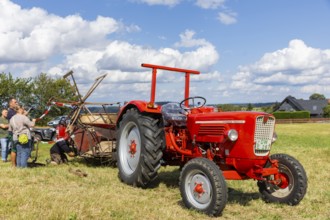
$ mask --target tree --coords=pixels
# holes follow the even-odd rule
[[[77,101],[78,99],[73,89],[68,81],[64,79],[59,78],[55,79],[44,73],[40,73],[37,77],[34,78],[33,85],[33,94],[31,98],[34,102],[35,107],[36,106],[34,114],[38,115],[38,116],[42,115],[45,110],[48,106],[47,105],[50,100],[53,99],[56,101],[65,101],[63,100],[72,101]],[[64,115],[68,113],[69,109],[64,107],[53,106],[47,117],[43,121],[44,123],[52,117],[59,115]]]
[[[253,106],[250,102],[247,106],[247,111],[252,111],[253,110]]]
[[[327,105],[327,106],[323,108],[323,117],[328,118],[330,117],[330,105]]]
[[[279,107],[280,107],[281,103],[280,104],[277,100],[273,106],[272,112],[276,111]]]
[[[216,106],[220,109],[225,112],[226,111],[240,111],[241,109],[241,107],[237,105],[229,104],[223,104]]]
[[[71,101],[78,101],[78,97],[75,93],[75,91],[67,80],[60,78],[52,78],[43,72],[36,77],[32,78],[14,78],[11,73],[0,73],[0,103],[4,109],[8,107],[8,99],[12,97],[16,98],[20,105],[27,107],[34,107],[34,109],[30,114],[31,118],[36,118],[42,115],[47,108],[47,104],[51,98],[55,98],[58,101],[66,100]],[[54,106],[47,117],[43,120],[38,123],[40,124],[44,124],[52,117],[59,115],[65,115],[70,110],[67,108],[61,108]]]
[[[325,100],[326,98],[323,94],[315,93],[313,93],[309,98],[309,100]]]
[[[0,92],[0,101],[3,108],[7,108],[8,100],[11,96],[12,97],[16,98],[21,105],[27,106],[31,105],[30,96],[26,94],[31,94],[32,91],[31,78],[13,78],[13,77],[11,73],[5,74],[7,73],[1,73],[0,76],[0,85],[1,83]]]
[[[265,106],[261,107],[262,111],[268,113],[273,113],[274,105],[268,105],[270,106]]]

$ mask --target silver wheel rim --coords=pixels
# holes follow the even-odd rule
[[[198,209],[204,209],[208,207],[212,200],[212,187],[211,183],[209,179],[204,173],[199,170],[193,170],[187,175],[184,187],[185,187],[185,192],[187,196],[187,198],[190,203],[191,204]],[[195,189],[197,184],[201,184],[203,189],[203,193],[197,193]]]
[[[285,188],[280,188],[279,186],[273,185],[272,184],[272,188],[271,186],[273,193],[272,191],[271,195],[278,198],[282,198],[286,197],[292,192],[294,184],[294,180],[293,175],[290,170],[290,169],[285,166],[282,163],[281,165],[280,163],[279,168],[280,173],[285,174],[288,178],[289,183],[287,187]]]
[[[120,161],[123,170],[125,174],[129,175],[135,172],[135,171],[138,166],[140,156],[141,152],[141,141],[140,132],[136,123],[132,122],[128,122],[123,129],[120,139],[119,153]],[[130,147],[133,140],[134,141],[136,145],[136,151],[133,155],[130,151]]]

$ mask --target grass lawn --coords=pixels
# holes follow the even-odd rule
[[[178,167],[161,167],[160,172],[160,185],[156,188],[146,190],[131,187],[120,182],[117,168],[90,165],[80,158],[72,159],[68,165],[53,166],[41,166],[25,169],[12,169],[9,163],[0,163],[0,186],[1,190],[0,209],[0,219],[82,219],[163,219],[278,219],[330,219],[330,191],[328,187],[328,182],[330,178],[330,124],[289,124],[289,125],[276,125],[278,140],[272,148],[272,153],[284,153],[289,154],[299,160],[306,170],[308,178],[308,187],[306,196],[298,206],[292,206],[264,203],[260,198],[256,182],[251,180],[241,181],[227,181],[229,192],[229,199],[222,216],[217,218],[211,218],[195,211],[184,209],[178,186],[178,180],[179,174]],[[45,161],[49,156],[49,149],[51,145],[41,144],[37,163],[45,165]],[[83,178],[72,171],[79,170],[88,175]]]

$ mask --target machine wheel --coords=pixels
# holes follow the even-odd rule
[[[148,116],[141,115],[136,109],[132,108],[125,113],[119,125],[119,130],[117,140],[117,163],[119,170],[119,177],[124,183],[135,186],[145,188],[154,183],[158,176],[158,170],[160,167],[160,161],[163,155],[162,151],[163,133],[160,128],[158,120]]]
[[[34,140],[39,141],[43,140],[42,139],[41,135],[37,134],[34,135]]]
[[[226,205],[228,196],[227,193],[227,187],[224,176],[217,165],[212,161],[208,159],[204,158],[196,158],[191,160],[184,166],[180,175],[180,190],[182,198],[184,203],[187,208],[192,208],[205,213],[211,216],[219,216],[222,212]]]
[[[284,203],[291,205],[297,205],[303,198],[306,192],[307,188],[307,178],[306,173],[302,165],[294,158],[288,155],[284,154],[275,154],[270,157],[273,160],[278,160],[278,164],[279,168],[281,183],[277,185],[272,184],[266,181],[258,181],[259,192],[262,194],[262,198],[265,202]],[[267,177],[267,180],[274,180],[274,175]]]
[[[52,141],[56,142],[57,138],[56,134],[52,137],[51,141]]]

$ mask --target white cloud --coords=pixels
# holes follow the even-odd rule
[[[130,44],[129,42],[117,41],[111,42],[107,47],[102,58],[97,63],[99,69],[105,69],[127,71],[141,71],[140,67],[141,63],[147,63],[160,64],[165,66],[182,67],[204,71],[208,70],[213,65],[217,62],[219,56],[214,46],[204,39],[197,39],[193,38],[193,31],[188,31],[188,34],[181,34],[181,41],[174,45],[181,46],[197,46],[196,50],[192,50],[183,52],[170,48],[163,48],[157,49]]]
[[[196,33],[191,30],[187,30],[180,34],[180,40],[172,47],[154,48],[118,40],[110,41],[107,36],[120,31],[130,32],[141,30],[136,24],[127,26],[111,18],[100,16],[91,21],[84,20],[80,15],[71,15],[64,17],[51,14],[41,8],[24,9],[8,0],[2,0],[0,4],[0,70],[6,71],[10,70],[18,72],[24,77],[31,77],[43,72],[58,77],[63,75],[70,70],[74,70],[74,75],[82,94],[87,91],[94,79],[101,74],[108,73],[101,86],[104,91],[94,93],[101,97],[105,94],[112,94],[115,89],[117,95],[108,95],[116,99],[127,99],[127,92],[143,95],[150,92],[151,70],[141,67],[141,63],[151,63],[161,65],[198,70],[203,73],[192,81],[197,84],[209,80],[219,81],[220,75],[218,71],[209,72],[211,68],[219,59],[219,54],[211,43],[204,39],[196,37]],[[159,94],[163,94],[167,90],[174,92],[164,83],[182,83],[184,78],[182,74],[170,74],[159,71],[158,82],[165,85]],[[154,1],[153,3],[176,4],[180,1]]]
[[[218,12],[217,20],[226,25],[230,25],[236,23],[238,14],[237,13],[232,11],[225,6],[225,4],[226,0],[196,0],[195,5],[196,5],[201,8],[206,9],[215,9],[222,8],[220,12]]]
[[[216,9],[224,5],[224,4],[226,0],[196,0],[195,3],[198,7],[205,9]],[[144,3],[152,6],[155,5],[161,5],[168,6],[172,7],[177,5],[184,1],[181,0],[130,0],[134,2]]]
[[[272,75],[264,77],[259,77],[254,80],[255,83],[262,84],[270,84],[268,83],[275,84],[284,84],[299,85],[303,84],[316,83],[318,80],[318,76],[306,75],[300,75],[296,76],[292,75],[284,74],[281,72],[279,72]]]
[[[289,71],[293,74],[299,74],[303,71],[312,73],[317,74],[318,71],[321,75],[323,71],[329,70],[330,60],[330,50],[323,50],[315,48],[309,47],[301,40],[297,39],[290,41],[288,47],[274,52],[265,54],[262,58],[249,68],[255,72],[259,74],[267,74],[275,72],[284,71]],[[326,70],[323,67],[327,66]]]
[[[258,60],[250,65],[240,67],[237,73],[232,75],[213,69],[219,60],[219,54],[214,45],[206,39],[200,38],[194,30],[184,30],[179,36],[178,42],[158,48],[131,43],[123,40],[110,40],[115,33],[122,32],[130,33],[140,31],[140,27],[134,24],[126,25],[112,18],[99,16],[95,20],[89,21],[78,15],[71,15],[64,17],[51,14],[41,8],[24,9],[8,0],[0,0],[0,71],[19,73],[24,77],[31,77],[43,71],[53,76],[61,76],[69,70],[74,70],[76,79],[83,91],[87,91],[94,78],[104,73],[108,75],[95,93],[99,98],[117,100],[127,100],[128,94],[134,94],[134,98],[145,99],[150,93],[151,70],[140,67],[141,63],[150,63],[188,69],[199,70],[202,74],[191,77],[191,95],[201,95],[221,103],[224,99],[233,101],[242,100],[256,100],[261,99],[271,101],[271,97],[292,95],[300,98],[304,94],[310,95],[315,92],[330,94],[329,88],[330,78],[330,50],[310,47],[303,40],[295,39],[289,42],[287,47],[267,53]],[[184,76],[179,74],[175,74],[159,71],[158,75],[157,94],[161,99],[168,100],[183,94]],[[237,14],[228,10],[224,6],[225,1],[191,1],[206,9],[214,9],[223,7],[222,16],[218,16],[225,24],[234,24],[237,19]],[[173,6],[183,1],[153,1],[149,0],[142,3]]]
[[[233,76],[232,79],[231,87],[237,89],[242,93],[254,91],[258,91],[262,94],[266,91],[272,91],[277,92],[277,96],[282,93],[284,98],[288,95],[292,95],[300,97],[304,94],[307,96],[315,92],[322,93],[329,93],[330,89],[328,89],[327,83],[330,83],[330,50],[328,49],[323,50],[321,49],[309,47],[301,40],[290,40],[288,47],[270,53],[266,53],[261,59],[251,65],[240,67],[240,71]]]
[[[204,9],[216,9],[224,5],[224,4],[226,0],[197,0],[195,4],[200,7]]]
[[[330,92],[330,88],[329,86],[313,85],[305,85],[307,86],[303,86],[300,90],[302,92],[308,94],[318,93],[322,94],[326,93],[329,94]]]
[[[182,1],[180,0],[135,0],[138,2],[145,3],[149,5],[161,5],[170,6],[174,6],[180,3]]]
[[[62,75],[69,69],[73,69],[78,83],[82,84],[91,83],[99,74],[108,73],[103,83],[111,85],[105,88],[105,91],[109,90],[110,94],[114,88],[118,93],[125,92],[125,88],[134,93],[141,93],[142,87],[150,92],[151,69],[141,67],[141,63],[148,63],[174,67],[206,71],[217,62],[219,56],[213,45],[203,39],[195,39],[192,34],[189,38],[181,38],[181,44],[183,39],[194,42],[200,42],[193,45],[197,48],[182,52],[178,50],[170,48],[160,48],[158,49],[136,45],[123,41],[116,41],[110,42],[106,48],[97,50],[89,49],[82,49],[75,53],[66,56],[65,62],[49,70],[52,75]],[[183,85],[184,75],[180,74],[173,74],[159,70],[158,75],[157,82],[161,84],[164,83],[179,83]],[[211,80],[216,81],[220,81],[220,74],[217,70],[209,73],[203,72],[198,76],[193,76],[191,81],[199,83]],[[160,94],[164,89],[168,89],[168,86],[164,86],[162,90],[162,86],[158,86]],[[84,86],[82,91],[88,90]]]
[[[126,27],[112,18],[99,16],[93,21],[88,21],[77,15],[73,15],[65,17],[60,17],[55,15],[49,14],[44,10],[39,8],[24,9],[8,0],[1,0],[0,5],[0,62],[38,62],[46,60],[55,54],[66,53],[71,53],[79,50],[83,48],[98,48],[105,44],[108,35],[121,30],[125,28],[130,31],[135,30],[139,30],[137,26]]]
[[[209,82],[213,81],[217,82],[221,82],[223,81],[221,77],[223,76],[221,76],[222,74],[218,71],[212,71],[214,72],[204,73],[203,72],[198,75],[195,75],[190,78],[192,82]]]
[[[204,39],[195,39],[194,36],[196,33],[194,31],[190,30],[185,30],[185,32],[181,34],[180,33],[180,37],[181,41],[176,43],[175,46],[178,47],[193,47],[198,46],[209,45],[210,43]]]
[[[225,11],[227,12],[219,12],[218,15],[218,20],[222,23],[226,25],[230,25],[236,23],[237,21],[237,13],[229,11]]]

